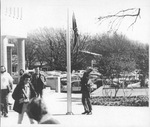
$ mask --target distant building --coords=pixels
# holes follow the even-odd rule
[[[10,39],[17,39],[17,47],[18,65],[17,70],[24,69],[25,69],[25,40],[27,36],[27,31],[26,33],[25,25],[23,17],[23,9],[21,5],[19,5],[13,1],[8,3],[8,2],[3,1],[1,5],[1,43],[0,44],[1,50],[0,49],[1,55],[1,65],[3,65],[5,66],[7,71],[11,74],[12,72],[12,49],[14,45],[10,43]],[[16,69],[14,68],[13,68],[14,70]]]
[[[47,62],[43,62],[42,65],[42,67],[40,63],[41,62],[34,62],[36,63],[32,66],[33,67],[29,69],[32,69],[36,67],[41,67],[41,70],[44,71],[48,71],[49,69],[49,65],[48,67]],[[18,56],[16,55],[12,55],[12,72],[17,72],[18,64]],[[25,70],[28,69],[27,66]]]
[[[103,56],[100,54],[95,53],[83,50],[83,51],[80,52],[83,53],[85,56],[85,58],[87,62],[87,66],[90,66],[94,68],[97,68],[97,59]]]

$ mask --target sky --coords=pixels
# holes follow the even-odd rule
[[[148,0],[2,0],[2,8],[4,4],[8,6],[6,7],[12,6],[10,7],[20,6],[24,9],[22,9],[23,14],[22,14],[24,25],[27,32],[30,32],[35,29],[45,27],[61,28],[66,29],[67,27],[67,10],[69,10],[69,18],[70,32],[72,28],[72,15],[74,11],[79,33],[84,34],[89,34],[91,35],[100,34],[108,31],[108,25],[105,21],[102,25],[98,21],[98,17],[117,13],[118,11],[130,8],[140,8],[141,10],[140,18],[138,18],[136,24],[135,22],[134,26],[129,29],[128,28],[129,24],[133,22],[133,18],[128,18],[124,20],[119,28],[118,32],[123,34],[125,35],[130,39],[139,41],[143,43],[149,43],[150,41],[150,35],[149,37],[150,29],[150,15],[149,17],[150,9],[150,1]]]

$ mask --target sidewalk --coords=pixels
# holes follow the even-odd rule
[[[67,111],[67,93],[55,93],[55,92],[48,89],[44,89],[44,95],[43,97],[48,107],[54,118],[58,120],[61,124],[59,125],[54,125],[56,126],[62,126],[67,127],[74,126],[81,127],[79,126],[88,127],[86,126],[93,127],[95,126],[100,127],[113,127],[111,126],[118,127],[149,127],[150,125],[150,120],[149,122],[150,114],[150,108],[146,108],[138,107],[137,108],[133,107],[109,107],[97,106],[93,105],[93,114],[91,115],[80,115],[83,111],[83,107],[81,101],[81,94],[72,94],[72,111],[73,115],[66,115]],[[1,127],[10,126],[12,127],[17,126],[17,124],[18,114],[12,110],[10,110],[9,113],[9,117],[7,118],[2,117],[1,120]],[[18,125],[19,126],[26,126],[24,125],[33,126],[37,126],[37,124],[33,125],[30,125],[29,121],[27,116],[25,114],[22,125]],[[54,126],[53,125],[49,125],[52,126]]]

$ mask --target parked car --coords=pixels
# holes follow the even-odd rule
[[[98,88],[97,84],[93,83],[91,85],[91,92],[92,92]]]
[[[71,88],[72,92],[80,92],[81,90],[81,83],[80,85],[81,80],[79,76],[77,75],[72,74],[71,79]],[[63,92],[67,92],[67,77],[65,76],[66,77],[61,77],[61,91]]]
[[[81,91],[81,87],[80,80],[75,80],[71,82],[71,91],[74,92],[80,92]],[[62,83],[61,86],[61,91],[63,92],[67,92],[67,81],[66,81]]]
[[[94,79],[93,80],[97,79],[101,77],[101,74],[97,72],[91,72],[90,74],[90,78]]]
[[[71,80],[72,78],[71,83],[71,88],[72,92],[81,92],[81,79],[79,75],[73,74],[72,73]],[[63,92],[67,92],[67,77],[62,77],[61,80],[61,91]],[[91,85],[91,92],[97,89],[98,87],[96,83],[95,85],[94,81]]]
[[[84,76],[83,75],[85,71],[86,70],[79,70],[74,73],[75,74],[80,76],[80,78]]]
[[[147,79],[149,78],[145,79],[145,86],[148,87],[149,87],[149,79]]]
[[[45,76],[61,76],[61,72],[59,71],[45,71],[44,74],[45,72]]]
[[[25,73],[30,73],[31,75],[36,72],[35,71],[35,70],[25,70]]]
[[[94,84],[98,85],[97,86],[98,89],[100,87],[103,86],[102,80],[103,79],[99,78],[95,80],[94,79]]]
[[[132,83],[127,86],[129,88],[139,88],[140,86],[140,82],[136,82],[138,83]]]

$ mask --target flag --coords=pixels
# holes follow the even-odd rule
[[[78,35],[79,37],[78,32],[77,25],[74,13],[73,12],[72,21],[72,26],[74,34],[74,38],[73,49],[75,48],[78,42],[77,43],[78,39]]]

